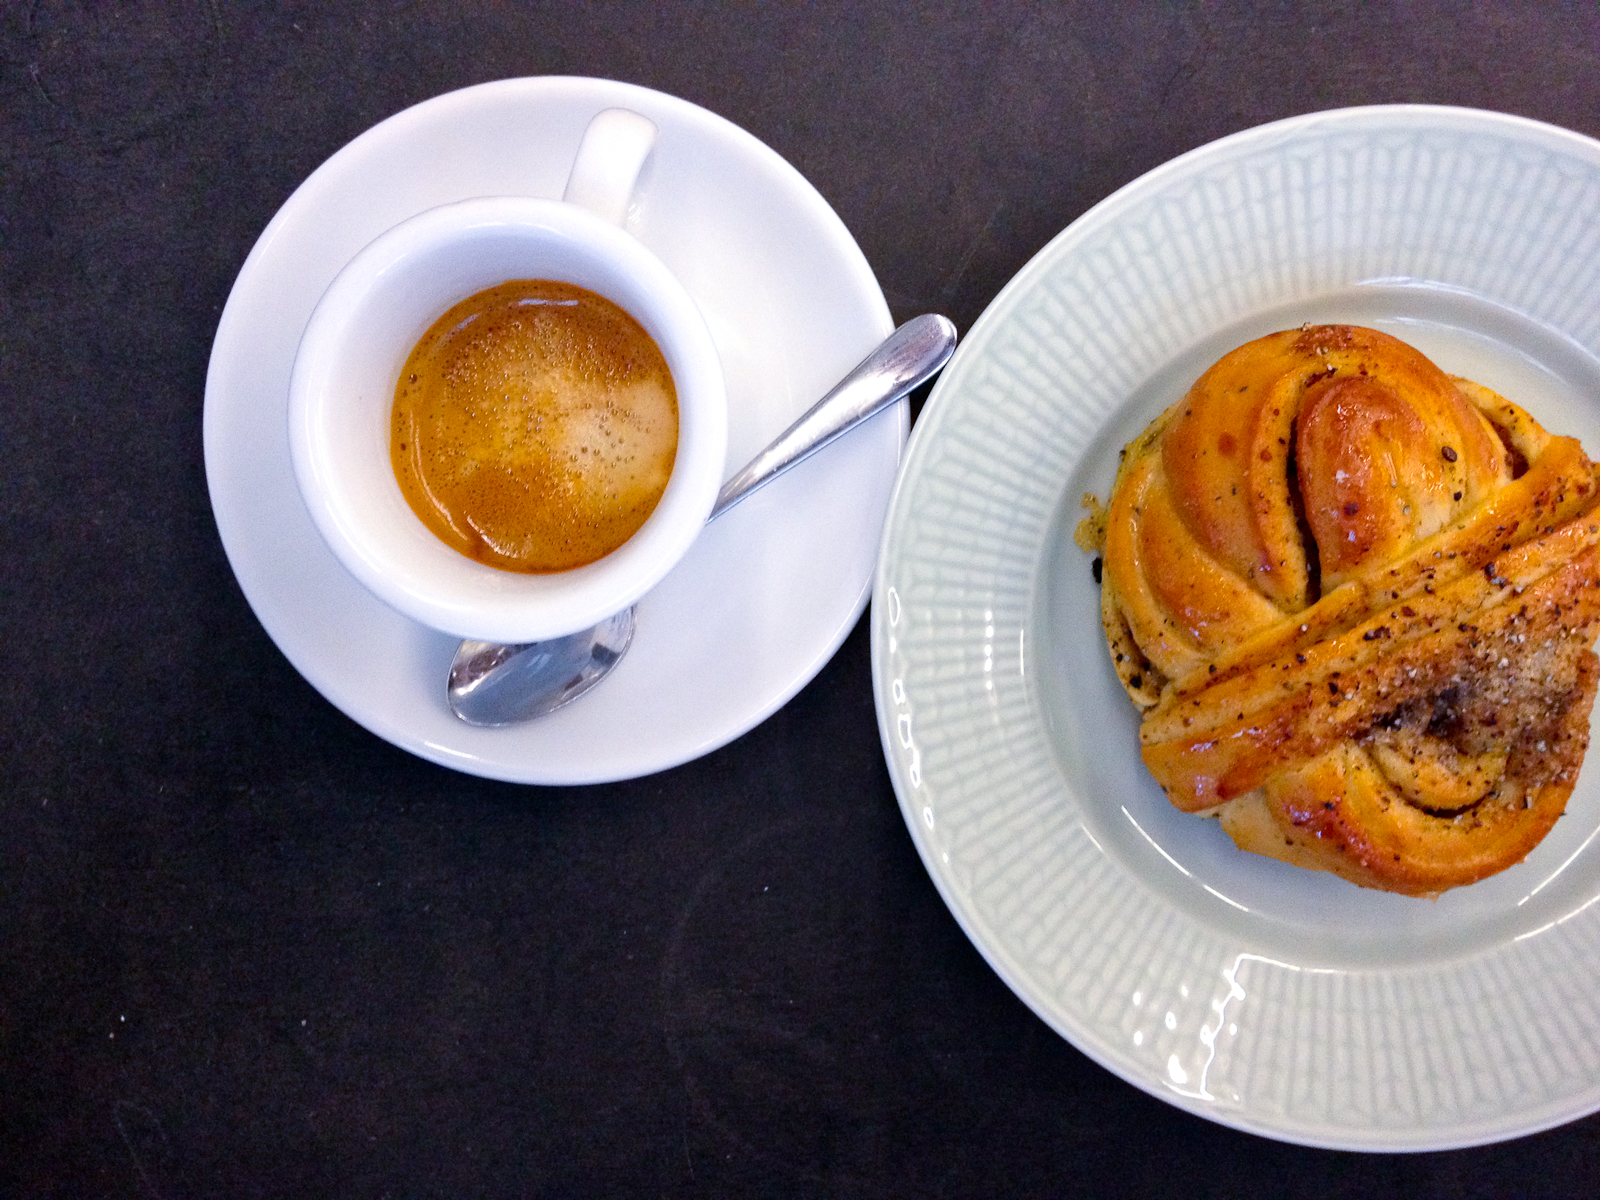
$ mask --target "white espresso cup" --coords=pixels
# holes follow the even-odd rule
[[[728,429],[721,362],[702,314],[676,277],[653,253],[619,226],[656,129],[647,119],[624,109],[599,113],[586,132],[563,201],[504,196],[469,199],[427,210],[380,234],[340,271],[317,304],[302,335],[291,376],[288,412],[291,451],[298,487],[319,532],[344,566],[380,599],[415,621],[457,637],[505,643],[532,642],[582,630],[636,602],[681,559],[708,519],[722,479]],[[613,301],[640,323],[663,352],[676,389],[679,425],[676,455],[667,487],[648,519],[625,543],[592,564],[549,574],[523,574],[478,563],[448,546],[425,526],[402,495],[390,454],[391,418],[400,371],[418,340],[451,306],[480,291],[514,279],[545,279],[578,285]]]

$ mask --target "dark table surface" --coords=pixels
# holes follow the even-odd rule
[[[229,570],[207,500],[200,430],[208,352],[229,289],[260,230],[309,171],[376,121],[442,92],[497,78],[568,73],[632,81],[691,100],[753,132],[810,178],[855,234],[898,319],[940,309],[967,330],[1012,274],[1088,206],[1170,157],[1256,123],[1342,105],[1417,101],[1501,109],[1600,136],[1600,8],[1586,4],[743,5],[410,3],[92,5],[26,0],[0,6],[0,1029],[0,1193],[8,1196],[807,1195],[1476,1196],[1600,1194],[1600,1117],[1501,1145],[1421,1155],[1361,1155],[1276,1144],[1189,1116],[1109,1074],[1056,1035],[994,976],[940,901],[907,836],[877,741],[864,619],[817,678],[780,712],[728,746],[666,773],[610,786],[544,789],[480,780],[416,759],[357,726],[302,680],[258,624]]]

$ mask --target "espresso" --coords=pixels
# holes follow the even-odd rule
[[[391,427],[391,458],[397,480],[411,508],[435,535],[465,556],[497,568],[526,573],[560,572],[595,562],[625,543],[654,511],[671,475],[679,435],[674,383],[660,349],[636,319],[606,298],[574,285],[544,280],[513,280],[478,293],[452,307],[425,333],[407,359],[396,388]]]

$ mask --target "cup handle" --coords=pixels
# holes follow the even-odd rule
[[[586,128],[564,190],[562,200],[589,210],[618,226],[625,224],[635,182],[656,139],[659,130],[652,120],[630,110],[615,108],[598,113]]]

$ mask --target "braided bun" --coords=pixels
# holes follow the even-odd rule
[[[1174,805],[1186,812],[1217,816],[1240,848],[1334,873],[1364,886],[1423,896],[1472,882],[1521,861],[1561,816],[1583,760],[1597,678],[1594,619],[1600,612],[1600,522],[1596,470],[1575,439],[1551,436],[1518,407],[1479,385],[1448,376],[1406,343],[1374,330],[1348,326],[1307,327],[1266,336],[1230,352],[1126,449],[1104,520],[1102,617],[1122,685],[1142,712],[1142,759]]]

